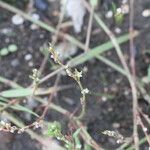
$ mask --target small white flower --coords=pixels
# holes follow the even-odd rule
[[[51,54],[50,58],[51,58],[56,62],[57,61],[55,56],[52,54]]]
[[[0,124],[4,126],[6,125],[6,121],[5,123],[2,119],[0,123]]]
[[[5,127],[8,128],[12,127],[11,126],[11,124],[9,123],[5,123]]]
[[[49,56],[53,59],[54,59],[54,56],[53,55]]]
[[[22,128],[18,130],[18,134],[20,134],[24,132],[25,130],[26,129]]]
[[[121,8],[117,8],[116,12],[117,10],[117,13],[122,13],[122,9]]]
[[[40,126],[41,125],[37,122],[35,122],[34,125],[35,128],[39,128]]]
[[[65,69],[68,69],[69,67],[68,63],[65,67]]]
[[[15,130],[11,128],[10,131],[12,133],[14,133]]]
[[[89,90],[86,88],[81,91],[82,94],[86,94],[89,93]]]
[[[13,133],[15,133],[13,132],[17,130],[17,127],[15,126],[13,126],[10,128],[10,132]]]
[[[82,71],[80,71],[80,72],[76,70],[76,72],[75,73],[78,78],[81,78],[82,76]]]
[[[143,129],[144,132],[147,132],[148,129],[145,127]]]
[[[70,70],[68,69],[66,69],[66,72],[68,76],[72,76],[72,74]]]

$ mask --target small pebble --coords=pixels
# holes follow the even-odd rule
[[[33,62],[31,60],[28,64],[29,67],[33,67]]]
[[[24,21],[23,17],[18,14],[17,14],[13,16],[12,19],[12,23],[15,25],[22,25]]]
[[[104,87],[104,92],[108,92],[108,88],[106,87]]]
[[[83,72],[86,73],[88,72],[88,67],[86,66],[83,67]]]
[[[28,61],[32,59],[32,55],[30,54],[26,54],[24,58],[27,62]]]
[[[116,27],[114,31],[116,32],[114,33],[120,34],[122,30],[120,28]]]
[[[112,85],[111,90],[111,91],[116,93],[117,91],[118,93],[118,89],[117,85]]]
[[[122,4],[126,4],[128,1],[129,0],[122,0]]]
[[[76,103],[70,98],[69,98],[65,97],[64,100],[68,105],[72,106]]]
[[[35,7],[40,10],[43,11],[47,10],[48,8],[48,2],[45,0],[35,0]]]
[[[120,124],[118,123],[114,123],[112,124],[113,128],[115,128],[116,129],[120,127]]]
[[[39,26],[35,24],[32,24],[30,27],[31,30],[35,30],[39,29]]]
[[[105,17],[109,19],[110,18],[112,18],[113,14],[113,12],[111,10],[109,11],[105,14]]]
[[[18,59],[13,59],[11,62],[11,66],[13,67],[17,67],[19,64],[19,63]]]
[[[113,110],[112,106],[111,108],[110,106],[108,109],[109,112],[112,112]]]
[[[10,28],[5,28],[0,31],[1,33],[6,35],[11,33],[12,31],[12,29]]]
[[[117,84],[121,82],[122,79],[120,78],[118,78],[115,80]]]
[[[124,93],[124,95],[128,96],[130,92],[128,91],[130,90],[125,90]]]
[[[40,18],[39,14],[35,13],[34,13],[30,16],[32,16],[32,19],[37,20],[41,19]]]
[[[10,39],[9,38],[5,38],[5,43],[9,43],[10,41]]]
[[[150,9],[146,9],[142,12],[142,16],[145,17],[150,17]]]
[[[40,34],[39,36],[41,40],[42,39],[44,38],[44,34]]]
[[[101,97],[103,98],[101,98],[103,102],[107,101],[107,97],[103,96]]]

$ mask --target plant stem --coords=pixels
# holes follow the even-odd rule
[[[135,147],[136,150],[139,150],[139,143],[138,126],[138,115],[139,117],[138,108],[138,101],[137,97],[136,80],[136,71],[135,66],[136,68],[135,63],[135,54],[134,43],[133,36],[132,36],[134,31],[133,28],[134,11],[134,0],[130,0],[130,9],[129,24],[130,40],[130,62],[131,66],[132,80],[131,79],[132,89],[133,105],[133,132],[133,136]]]

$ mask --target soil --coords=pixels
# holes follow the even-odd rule
[[[126,78],[119,73],[103,63],[94,59],[77,67],[86,71],[83,74],[83,85],[88,88],[92,93],[88,95],[87,104],[86,116],[83,118],[83,122],[87,127],[88,131],[93,138],[107,150],[115,150],[119,146],[114,138],[103,135],[102,132],[106,130],[112,130],[117,131],[125,137],[131,137],[133,128],[132,121],[132,99],[130,86]],[[11,13],[6,10],[0,8],[0,48],[6,47],[12,43],[16,44],[18,47],[18,51],[0,58],[0,76],[4,76],[4,77],[14,81],[25,87],[29,86],[31,84],[31,80],[29,77],[33,68],[39,68],[42,62],[44,56],[39,49],[42,45],[46,44],[51,41],[52,34],[44,30],[39,28],[35,30],[30,29],[31,24],[29,21],[25,21],[23,25],[18,26],[12,25],[11,19],[14,14]],[[150,18],[144,18],[141,14],[149,0],[136,0],[134,9],[136,15],[134,21],[135,29],[139,30],[142,33],[135,39],[136,58],[137,76],[142,77],[147,75],[147,69],[150,63],[150,53],[146,53],[145,50],[149,50],[150,46],[150,28],[147,27],[150,25]],[[0,146],[0,150],[5,150],[9,149],[14,150],[21,150],[25,149],[32,150],[37,150],[41,149],[38,142],[31,140],[29,136],[25,134],[17,135],[6,135],[3,133],[7,138],[7,139],[0,138]],[[72,112],[80,105],[79,100],[79,90],[77,88],[59,92],[57,99],[53,102]],[[60,121],[64,127],[64,133],[68,126],[68,121],[65,117],[54,111],[50,110],[47,116],[47,120],[51,121],[54,120],[60,120]],[[93,34],[91,38],[91,46],[93,47],[108,40],[108,37],[101,31],[97,34]],[[105,18],[104,14],[108,8],[104,7],[108,1],[103,3],[97,10],[98,13],[102,13],[103,20],[107,23],[108,26],[113,32],[116,26],[113,21]],[[58,17],[54,17],[51,13],[47,13],[36,10],[44,21],[48,20],[53,26],[57,25]],[[87,25],[88,19],[85,19],[85,23],[81,34],[77,35],[70,28],[66,31],[72,33],[82,41],[84,41],[86,36],[85,33]],[[150,111],[150,105],[141,97],[139,97],[139,105],[147,115]],[[120,63],[114,50],[106,53],[105,56],[120,65]],[[62,75],[60,83],[61,84],[69,85],[67,84],[75,85],[72,79]],[[120,27],[122,31],[120,35],[128,31],[128,14]],[[127,62],[129,59],[128,55],[129,53],[129,43],[127,43],[122,45],[123,52],[127,57]],[[49,12],[55,9],[58,11],[59,6],[57,0],[49,6]],[[50,63],[48,62],[44,71],[43,76],[51,72]],[[55,78],[52,78],[43,86],[52,86]],[[10,88],[2,84],[1,83],[0,88],[1,91]],[[145,143],[141,148],[141,150],[147,150],[149,145]],[[9,29],[11,34],[3,34],[3,29]],[[25,59],[26,55],[30,55],[33,57],[29,60]],[[97,29],[98,27],[95,23],[92,28]],[[144,137],[142,131],[140,137]],[[101,96],[95,95],[97,94],[104,94]]]

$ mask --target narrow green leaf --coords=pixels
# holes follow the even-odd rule
[[[95,7],[98,6],[98,0],[90,0],[91,5]]]
[[[38,115],[31,110],[25,107],[18,104],[9,106],[7,106],[15,110],[26,112],[38,117]],[[4,107],[8,105],[6,104],[8,103],[0,102],[0,105],[4,106]]]
[[[90,146],[85,143],[84,146],[84,150],[92,150]]]
[[[12,89],[4,91],[0,93],[0,96],[7,98],[19,97],[23,97],[32,95],[33,93],[33,89],[29,88],[20,88],[16,89]]]
[[[8,102],[9,101],[5,98],[0,96],[0,101],[4,102]]]
[[[82,146],[80,140],[78,136],[81,130],[81,128],[78,129],[74,132],[73,137],[75,141],[75,145],[77,150],[80,150]]]
[[[13,81],[10,80],[5,78],[5,77],[0,76],[0,82],[1,82],[10,86],[14,88],[22,88],[22,87]]]
[[[110,41],[108,42],[107,42],[103,44],[101,44],[101,45],[94,48],[89,51],[78,56],[74,58],[69,62],[70,66],[75,66],[83,63],[93,58],[94,57],[98,56],[98,55],[103,53],[107,51],[112,49],[114,47],[112,42]],[[129,34],[126,34],[122,36],[118,38],[117,37],[118,44],[121,44],[129,40],[130,36],[129,38]]]
[[[29,113],[38,117],[40,115],[38,115],[34,112],[28,108],[21,105],[15,105],[10,107],[16,110],[25,112]]]

